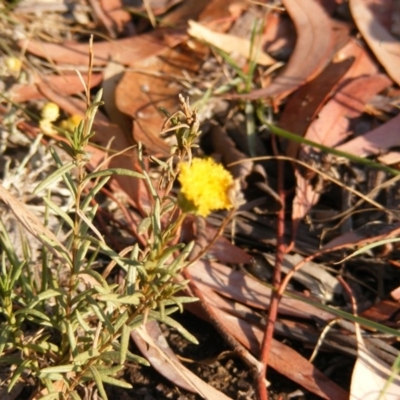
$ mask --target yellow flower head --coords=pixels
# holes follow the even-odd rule
[[[187,163],[180,163],[180,174],[178,179],[181,184],[181,189],[178,201],[180,206],[183,211],[200,215],[206,217],[212,210],[231,209],[233,205],[229,197],[229,191],[232,187],[234,181],[231,175],[221,164],[217,164],[214,160],[210,158],[206,159],[194,158],[191,164]]]

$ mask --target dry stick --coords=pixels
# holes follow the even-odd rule
[[[281,266],[286,252],[289,251],[284,242],[285,226],[285,197],[286,195],[284,187],[284,160],[278,160],[278,184],[277,191],[281,204],[281,208],[277,215],[277,237],[276,254],[273,278],[272,284],[274,288],[279,288],[281,281]],[[259,398],[262,400],[268,400],[268,393],[264,381],[267,371],[269,356],[273,338],[274,328],[277,316],[280,297],[278,297],[275,291],[272,294],[267,321],[261,346],[260,360],[263,365],[263,370],[259,375],[257,381],[257,386]],[[277,152],[275,140],[273,139],[274,151]]]

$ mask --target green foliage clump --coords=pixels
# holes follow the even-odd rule
[[[35,235],[43,244],[39,274],[31,268],[29,247],[25,239],[23,258],[17,254],[4,224],[0,222],[0,243],[2,248],[0,284],[0,364],[10,371],[8,390],[27,376],[34,377],[38,386],[36,398],[50,399],[81,398],[83,387],[95,385],[101,397],[107,399],[103,383],[124,387],[132,387],[118,377],[126,361],[148,365],[148,361],[128,350],[130,332],[150,320],[158,320],[175,327],[189,340],[196,342],[194,337],[169,316],[176,311],[183,309],[183,304],[196,299],[178,295],[188,282],[176,280],[177,275],[187,264],[186,260],[193,244],[177,243],[176,237],[184,215],[179,211],[176,198],[169,194],[178,173],[177,161],[191,156],[190,150],[198,133],[196,115],[181,97],[181,105],[183,110],[168,119],[165,129],[176,133],[179,144],[171,149],[171,156],[166,162],[154,159],[162,168],[162,196],[155,188],[144,166],[141,149],[138,145],[138,156],[142,169],[142,173],[121,169],[99,169],[89,173],[86,166],[90,158],[86,149],[93,134],[92,126],[96,111],[101,104],[100,93],[86,112],[86,116],[72,134],[65,132],[66,141],[58,143],[70,157],[70,162],[63,162],[55,149],[49,148],[56,166],[55,171],[36,187],[35,193],[47,191],[43,199],[48,211],[52,210],[58,217],[67,239],[62,245],[54,235],[46,234],[46,228],[38,229]],[[137,229],[146,239],[146,246],[134,245],[118,253],[108,246],[93,224],[97,209],[94,198],[114,174],[126,175],[145,181],[151,200],[151,209]],[[52,201],[51,188],[55,182],[62,180],[73,199],[71,210],[64,210]],[[112,271],[117,266],[123,269],[125,277],[118,285],[112,277]],[[109,263],[103,270],[94,267],[100,257],[108,259]]]

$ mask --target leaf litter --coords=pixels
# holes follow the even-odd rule
[[[361,334],[372,339],[366,348],[358,333],[344,325],[324,331],[338,317],[317,305],[329,306],[350,312],[350,298],[341,290],[340,277],[350,284],[364,316],[398,330],[399,251],[395,244],[370,250],[356,259],[336,264],[354,249],[384,239],[399,237],[399,185],[390,172],[383,172],[377,182],[374,166],[366,167],[343,157],[339,159],[325,150],[274,136],[268,128],[272,123],[310,141],[359,157],[391,163],[392,171],[398,171],[398,162],[393,161],[399,144],[397,102],[391,112],[369,113],[367,103],[378,94],[393,104],[390,91],[398,90],[399,31],[389,18],[394,2],[283,0],[258,4],[244,1],[231,2],[227,8],[225,0],[189,1],[145,0],[138,8],[127,6],[122,1],[91,1],[86,4],[90,13],[75,6],[52,9],[47,4],[23,2],[8,11],[14,22],[0,19],[5,32],[0,57],[3,93],[0,110],[3,160],[22,161],[19,152],[29,151],[23,141],[15,141],[10,125],[18,134],[33,139],[39,137],[40,130],[34,118],[28,117],[41,109],[44,101],[57,103],[65,117],[84,114],[81,78],[73,71],[81,70],[83,81],[87,82],[88,36],[84,32],[88,29],[96,33],[93,47],[95,72],[90,78],[93,93],[103,84],[107,106],[98,113],[94,125],[91,169],[108,162],[110,167],[139,170],[133,144],[143,143],[147,155],[167,158],[172,143],[167,131],[159,135],[166,117],[178,109],[178,94],[186,96],[200,109],[202,131],[197,156],[211,156],[228,165],[239,180],[247,200],[225,231],[225,235],[210,248],[211,262],[200,260],[189,268],[192,284],[204,291],[204,300],[214,310],[223,329],[258,359],[268,323],[275,323],[275,337],[271,343],[269,364],[278,377],[268,370],[269,394],[273,399],[298,393],[299,398],[367,398],[378,393],[388,383],[386,398],[400,396],[398,378],[392,379],[387,354],[396,354],[398,337],[388,336],[384,355],[372,349],[385,347],[376,332],[361,326]],[[160,391],[124,392],[126,398],[256,398],[256,386],[245,366],[225,371],[218,383],[200,372],[202,359],[199,353],[190,363],[174,355],[174,330],[162,328],[170,343],[162,340],[160,327],[153,322],[134,334],[133,340],[157,371],[171,381],[160,386]],[[150,199],[141,182],[134,183],[124,176],[111,181],[108,190],[120,206],[107,210],[103,199],[104,213],[111,212],[113,227],[106,225],[109,220],[103,222],[105,240],[134,244],[137,223],[145,213]],[[52,237],[54,246],[43,243],[58,259],[68,256],[59,238],[49,231],[23,203],[24,196],[5,186],[12,161],[1,162],[1,200],[35,238],[41,240],[41,231]],[[284,277],[304,261],[304,267],[298,269],[280,302],[277,321],[270,321],[269,307],[279,287],[279,281],[273,290],[271,265],[274,265],[281,240],[292,250],[282,258],[282,272]],[[214,238],[222,217],[216,213],[203,224],[195,220],[187,222],[187,241],[193,238],[203,247]],[[53,24],[33,29],[33,15],[50,16]],[[283,153],[294,161],[285,163],[283,176],[275,161],[267,159]],[[18,55],[23,68],[15,73],[7,68],[6,59]],[[276,228],[276,210],[285,210],[284,236]],[[188,307],[198,317],[216,324],[194,303]],[[251,136],[255,134],[259,159],[251,159]],[[251,34],[257,15],[263,27],[255,38]],[[195,335],[212,328],[205,321],[196,325]],[[317,172],[320,170],[343,184],[335,186]],[[40,137],[45,146],[63,135]],[[371,202],[361,201],[353,193],[371,196]],[[148,161],[154,177],[160,171],[155,163]],[[315,168],[311,171],[296,163],[296,158]],[[221,383],[224,378],[232,383],[229,390]],[[206,344],[218,353],[211,337]],[[316,360],[308,361],[315,347],[317,351]],[[134,386],[141,372],[129,378]],[[157,386],[157,375],[146,386]],[[346,365],[349,372],[345,377],[340,365]],[[253,268],[261,258],[269,261]],[[198,365],[194,375],[186,369]],[[235,374],[244,377],[244,383],[236,379]],[[361,383],[368,376],[369,387]],[[284,381],[290,390],[281,389]],[[222,361],[215,362],[222,371]]]

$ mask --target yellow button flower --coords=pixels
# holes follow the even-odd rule
[[[229,197],[229,191],[232,187],[234,182],[232,176],[221,164],[217,164],[214,160],[210,158],[206,159],[194,158],[191,164],[187,163],[180,163],[180,174],[178,179],[181,184],[181,190],[178,199],[179,205],[183,211],[200,215],[206,217],[212,210],[230,209],[233,205]]]

